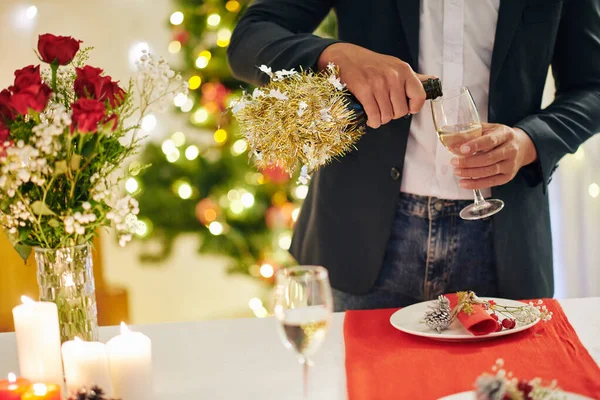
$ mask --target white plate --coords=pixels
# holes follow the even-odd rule
[[[523,331],[532,327],[538,323],[539,319],[529,324],[523,325],[519,324],[513,329],[504,329],[500,331],[481,336],[475,336],[471,333],[462,325],[458,319],[455,319],[448,329],[439,333],[427,327],[423,321],[425,312],[430,310],[428,305],[435,301],[435,300],[415,304],[401,309],[394,313],[390,318],[390,323],[397,329],[408,334],[444,341],[479,341],[512,334]],[[521,306],[525,303],[507,299],[483,297],[484,300],[494,300],[496,303],[508,306]]]
[[[456,394],[441,398],[438,400],[476,400],[476,394],[473,390],[468,392],[464,392]],[[564,392],[556,392],[555,396],[564,396],[562,397],[552,397],[554,398],[558,398],[566,400],[594,400],[587,397],[572,393]]]

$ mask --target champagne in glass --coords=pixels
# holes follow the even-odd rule
[[[458,156],[463,156],[459,149],[462,145],[482,135],[482,127],[478,111],[470,92],[465,86],[444,91],[444,95],[432,101],[432,112],[434,124],[440,140],[450,152]],[[484,199],[479,189],[474,191],[474,203],[464,208],[460,213],[461,218],[468,220],[476,220],[489,217],[499,212],[505,206],[501,200],[493,199]]]
[[[304,398],[308,400],[308,375],[311,364],[311,358],[321,346],[325,338],[330,322],[333,310],[333,302],[327,270],[319,266],[300,266],[278,270],[276,275],[275,296],[275,315],[279,323],[278,327],[279,333],[286,348],[295,351],[303,368]]]

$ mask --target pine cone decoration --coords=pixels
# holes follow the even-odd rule
[[[437,301],[436,301],[428,307],[432,310],[426,312],[424,321],[427,326],[431,329],[436,330],[439,334],[443,330],[447,329],[452,321],[452,314],[449,301],[445,296],[439,296]]]
[[[95,386],[90,389],[84,388],[80,389],[75,397],[70,397],[69,400],[111,400],[104,397],[105,395],[104,391],[97,386]]]

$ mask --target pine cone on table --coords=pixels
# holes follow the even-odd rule
[[[452,321],[452,312],[450,306],[449,300],[443,296],[439,296],[437,301],[428,307],[432,310],[425,313],[425,323],[430,329],[435,330],[439,333],[443,330],[448,328]]]

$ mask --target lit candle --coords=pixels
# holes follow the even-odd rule
[[[61,348],[57,306],[50,302],[36,302],[22,295],[23,304],[13,308],[13,314],[20,371],[21,376],[34,382],[44,382],[63,385],[63,372],[61,358]]]
[[[146,336],[139,332],[131,332],[125,324],[121,322],[121,334],[111,339],[107,344],[113,388],[113,393],[114,397],[126,400],[149,400],[153,398],[152,377],[151,344],[150,339]]]
[[[54,384],[35,383],[28,388],[23,394],[21,398],[23,400],[61,400],[61,391],[59,386]]]
[[[75,340],[65,342],[62,346],[63,363],[67,386],[67,391],[71,394],[73,394],[83,387],[89,389],[95,386],[102,388],[108,398],[112,397],[112,389],[107,350],[105,344],[98,342],[86,342],[76,337]]]
[[[21,378],[17,378],[14,373],[8,373],[8,379],[0,381],[0,400],[20,400],[22,394],[30,384],[28,380]]]

